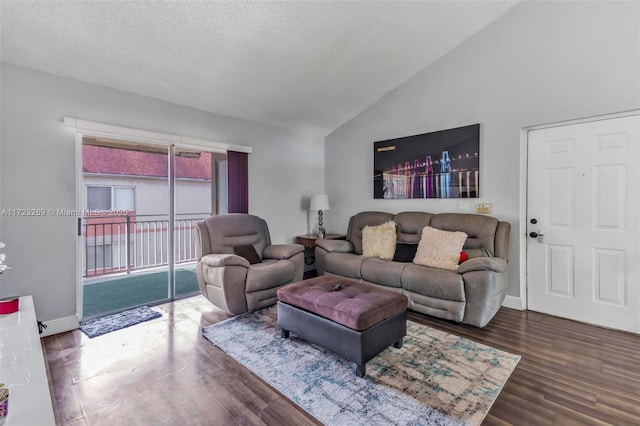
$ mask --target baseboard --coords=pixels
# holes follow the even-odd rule
[[[47,327],[39,337],[44,337],[73,330],[77,329],[79,325],[79,319],[78,314],[74,315],[47,321],[42,321]]]
[[[519,310],[523,310],[522,298],[518,297],[506,295],[504,300],[502,304],[502,306],[513,309]]]

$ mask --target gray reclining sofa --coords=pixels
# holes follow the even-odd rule
[[[507,266],[510,224],[485,215],[448,213],[434,214],[423,212],[404,212],[396,214],[377,212],[362,212],[350,217],[346,240],[317,240],[315,252],[318,274],[340,276],[404,293],[409,299],[408,309],[449,320],[484,327],[498,311],[504,299],[508,281],[508,270]],[[453,271],[418,265],[411,262],[402,262],[362,256],[362,231],[365,226],[379,225],[388,221],[395,221],[398,244],[418,244],[425,226],[448,231],[462,231],[468,235],[463,250],[470,258],[458,266],[457,271]]]

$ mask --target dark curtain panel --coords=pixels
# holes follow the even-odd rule
[[[248,213],[248,154],[239,152],[229,151],[227,153],[228,194],[228,213]]]

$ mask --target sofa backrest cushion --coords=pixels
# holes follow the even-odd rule
[[[253,245],[260,258],[265,247],[271,245],[269,232],[266,222],[261,218],[253,215],[236,213],[224,215],[213,216],[198,224],[200,231],[208,234],[211,249],[210,253],[219,254],[235,254],[235,247],[242,246]]]
[[[468,235],[463,250],[468,254],[469,258],[480,257],[492,257],[496,255],[495,244],[496,234],[498,226],[498,220],[492,217],[473,214],[444,213],[434,215],[431,221],[431,226],[438,229],[450,231],[462,231]]]
[[[509,222],[500,222],[494,217],[475,214],[450,213],[434,214],[426,212],[402,212],[394,215],[389,213],[368,211],[356,214],[350,218],[346,239],[352,243],[356,254],[362,255],[362,229],[368,225],[379,225],[390,220],[396,221],[397,227],[397,243],[407,243],[418,244],[422,234],[422,229],[426,226],[431,226],[435,228],[450,231],[464,231],[468,236],[463,249],[468,254],[469,258],[478,257],[499,257],[507,259],[509,246],[510,226]]]
[[[398,235],[397,239],[398,243],[413,243],[418,244],[421,238],[422,233],[424,226],[430,226],[433,214],[424,212],[402,212],[395,215],[394,220],[397,225],[397,231]]]
[[[359,255],[363,254],[362,245],[362,229],[366,226],[377,226],[389,221],[393,220],[394,215],[389,213],[379,212],[361,212],[351,217],[349,223],[346,239],[351,242],[354,248],[354,252]]]

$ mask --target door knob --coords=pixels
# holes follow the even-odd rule
[[[529,236],[532,238],[534,238],[543,237],[544,235],[544,234],[537,232],[533,231],[535,232],[530,232]]]

